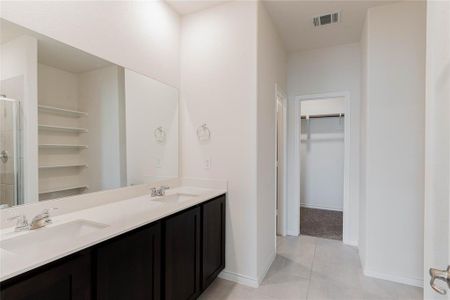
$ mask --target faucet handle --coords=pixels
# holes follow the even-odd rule
[[[47,219],[44,221],[48,224],[50,224],[52,222],[50,218],[50,211],[55,210],[58,208],[44,208],[41,213],[37,214],[34,218],[33,217],[32,224],[36,221],[40,220],[41,219]]]
[[[151,196],[153,197],[158,196],[158,191],[156,187],[152,187],[151,190]]]
[[[18,216],[11,217],[7,219],[8,221],[17,220],[16,224],[15,229],[16,232],[28,229],[29,227],[28,221],[25,215],[16,215]]]
[[[47,208],[43,210],[41,214],[38,214],[41,216],[47,218],[46,222],[49,224],[53,222],[52,221],[50,218],[50,211],[56,210],[59,208],[54,207],[52,208]]]

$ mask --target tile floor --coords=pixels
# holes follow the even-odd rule
[[[218,278],[201,296],[201,300],[212,299],[303,299],[320,300],[324,299],[391,300],[411,300],[422,299],[422,289],[414,287],[366,277],[362,273],[358,254],[356,248],[344,245],[338,241],[306,236],[297,237],[277,238],[277,256],[261,286],[257,289],[238,284]]]

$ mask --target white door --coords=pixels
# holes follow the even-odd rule
[[[427,1],[427,39],[426,88],[426,123],[425,194],[424,277],[424,299],[433,299],[450,300],[450,274],[448,270],[450,263],[450,223],[449,219],[450,213],[450,1]],[[431,281],[433,277],[431,273],[436,277],[433,290]]]

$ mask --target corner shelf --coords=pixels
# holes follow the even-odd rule
[[[87,129],[83,128],[68,127],[58,126],[49,125],[39,124],[38,127],[39,130],[59,131],[67,132],[80,133],[87,133],[88,131]]]
[[[87,145],[83,145],[67,144],[41,144],[40,143],[39,148],[46,148],[51,149],[49,148],[58,149],[87,149],[88,147]]]
[[[38,110],[44,112],[57,114],[64,115],[72,117],[79,117],[86,116],[89,114],[86,112],[78,111],[55,107],[51,106],[43,105],[38,105]]]
[[[39,169],[49,169],[66,168],[81,168],[88,167],[88,165],[86,164],[63,164],[59,165],[43,165],[39,166]]]
[[[46,190],[40,191],[39,194],[45,194],[59,192],[74,190],[84,190],[90,188],[86,185],[80,185],[78,186],[70,186],[66,187],[54,188]]]

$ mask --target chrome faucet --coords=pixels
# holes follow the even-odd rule
[[[165,196],[165,191],[171,187],[167,186],[161,186],[158,188],[154,188],[156,187],[151,188],[151,195],[152,197],[161,196]]]
[[[49,209],[45,209],[39,214],[34,217],[31,222],[30,226],[30,230],[32,230],[44,227],[52,223],[52,221],[50,215],[50,210],[54,210],[58,208],[51,208]]]
[[[7,219],[8,221],[17,220],[14,231],[17,232],[18,232],[30,229],[29,228],[29,226],[28,221],[25,215],[19,215]]]

